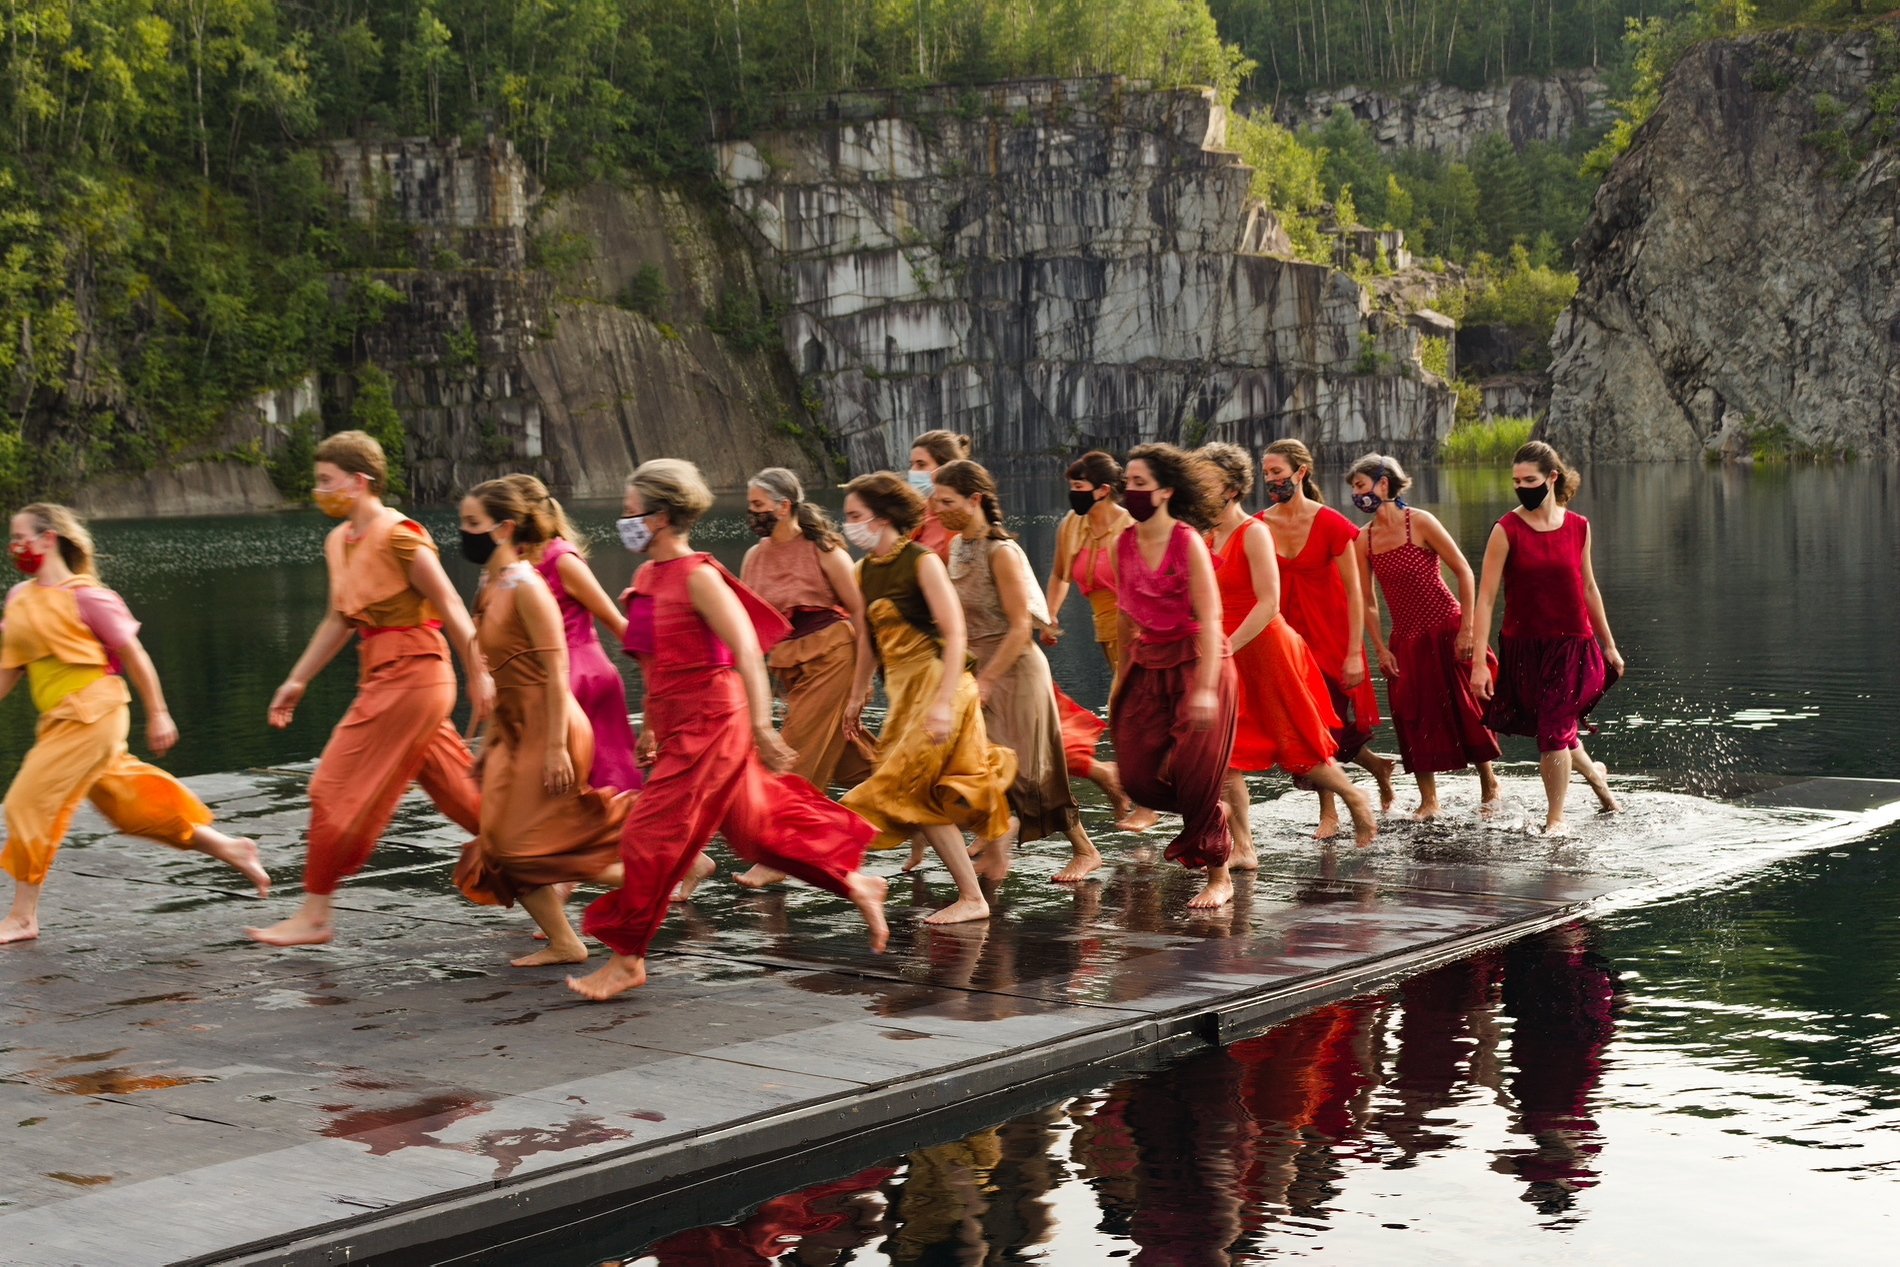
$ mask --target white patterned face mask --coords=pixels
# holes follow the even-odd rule
[[[847,522],[842,527],[847,541],[858,550],[868,553],[874,548],[880,535],[876,527],[868,522]]]
[[[623,545],[629,552],[644,553],[651,545],[653,534],[644,517],[623,517],[616,521],[616,527]]]

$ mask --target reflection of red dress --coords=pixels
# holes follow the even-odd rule
[[[1229,769],[1259,773],[1278,766],[1295,776],[1303,775],[1332,758],[1337,747],[1330,731],[1340,723],[1330,704],[1325,680],[1311,650],[1278,613],[1260,634],[1233,654],[1238,678],[1238,730]],[[1229,537],[1225,553],[1212,556],[1223,607],[1223,628],[1230,637],[1245,622],[1255,603],[1255,585],[1245,546],[1248,532],[1264,530],[1249,518]]]
[[[1370,674],[1358,686],[1348,690],[1340,682],[1349,642],[1349,614],[1346,590],[1337,565],[1338,557],[1352,548],[1360,530],[1337,511],[1321,505],[1300,554],[1292,557],[1278,556],[1281,580],[1281,609],[1288,623],[1307,643],[1319,663],[1341,724],[1334,733],[1339,755],[1344,761],[1356,756],[1380,722],[1376,693]],[[1263,511],[1259,517],[1271,527],[1273,520]]]
[[[850,1198],[876,1190],[898,1173],[892,1168],[880,1167],[764,1202],[753,1214],[735,1225],[715,1225],[681,1232],[651,1246],[648,1251],[663,1267],[760,1267],[781,1262],[797,1242],[847,1228],[856,1221]],[[882,1232],[873,1230],[846,1239],[863,1246]]]

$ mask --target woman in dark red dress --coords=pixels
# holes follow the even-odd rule
[[[1231,847],[1222,788],[1236,736],[1237,678],[1222,629],[1219,589],[1201,532],[1212,527],[1219,479],[1209,464],[1170,445],[1146,445],[1129,453],[1124,504],[1137,523],[1116,541],[1116,587],[1121,610],[1122,663],[1109,715],[1123,785],[1137,803],[1183,816],[1183,828],[1165,852],[1168,859],[1206,871],[1207,884],[1188,904],[1201,910],[1226,905],[1234,893],[1227,865]]]
[[[643,792],[626,819],[620,846],[625,886],[596,900],[587,910],[583,930],[616,952],[603,968],[567,983],[586,998],[602,1002],[646,983],[646,953],[667,913],[670,896],[717,831],[738,854],[844,897],[857,907],[869,927],[873,951],[882,952],[888,934],[882,910],[886,882],[857,870],[874,829],[803,779],[782,774],[796,759],[772,725],[772,696],[761,649],[790,633],[789,622],[705,553],[692,551],[688,533],[714,500],[694,465],[679,460],[657,459],[642,464],[628,481],[624,518],[617,522],[625,546],[649,557],[635,575],[627,604],[626,649],[639,658],[648,693],[639,750],[651,764]]]
[[[1258,516],[1272,529],[1280,567],[1282,614],[1312,650],[1327,681],[1332,705],[1340,723],[1334,733],[1340,763],[1356,763],[1373,775],[1379,786],[1381,813],[1393,807],[1392,761],[1370,750],[1369,738],[1380,722],[1376,690],[1368,674],[1363,644],[1364,592],[1366,585],[1353,545],[1359,532],[1342,514],[1325,505],[1313,476],[1313,457],[1300,440],[1282,438],[1269,446],[1261,462],[1270,506]],[[1321,811],[1317,837],[1326,840],[1337,833],[1339,822],[1332,792],[1320,789]]]
[[[1495,732],[1536,737],[1547,802],[1546,834],[1562,833],[1569,774],[1581,773],[1606,813],[1617,809],[1604,766],[1588,757],[1579,737],[1586,718],[1625,667],[1610,629],[1591,562],[1591,531],[1586,518],[1566,508],[1580,487],[1580,478],[1548,444],[1534,440],[1517,450],[1512,477],[1520,505],[1501,518],[1487,543],[1474,621],[1477,636],[1488,645],[1492,617],[1501,586],[1506,604],[1495,679],[1485,658],[1473,659],[1470,671],[1471,690],[1486,703],[1485,722]]]
[[[1473,624],[1476,585],[1472,571],[1457,543],[1433,515],[1406,505],[1402,495],[1412,482],[1395,458],[1374,453],[1359,460],[1348,473],[1355,507],[1373,517],[1360,535],[1360,559],[1384,593],[1393,620],[1390,640],[1382,637],[1376,590],[1367,586],[1365,622],[1387,681],[1388,700],[1405,770],[1419,782],[1420,804],[1413,819],[1426,822],[1440,812],[1435,775],[1477,765],[1483,815],[1496,809],[1500,790],[1491,764],[1500,754],[1495,736],[1484,726],[1482,706],[1469,689],[1469,669],[1476,642]],[[1443,580],[1441,563],[1458,579],[1459,594],[1455,598]]]
[[[1240,504],[1253,485],[1252,457],[1237,445],[1215,442],[1196,451],[1219,471],[1223,482],[1223,506],[1207,536],[1221,597],[1224,628],[1230,643],[1238,680],[1238,732],[1224,788],[1234,848],[1230,869],[1258,869],[1249,816],[1250,800],[1244,774],[1279,769],[1344,798],[1353,819],[1357,843],[1367,846],[1377,833],[1368,799],[1354,787],[1334,758],[1336,744],[1330,731],[1338,724],[1322,673],[1309,648],[1279,613],[1279,577],[1270,528],[1245,513]]]

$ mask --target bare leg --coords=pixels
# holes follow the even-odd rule
[[[988,904],[982,893],[976,872],[960,833],[952,826],[940,824],[923,828],[922,832],[950,872],[959,892],[957,901],[925,918],[925,923],[939,925],[988,919],[990,912]]]
[[[585,962],[589,956],[589,950],[572,927],[565,910],[566,889],[571,891],[571,886],[547,885],[522,893],[519,903],[529,914],[547,937],[548,945],[543,949],[511,961],[514,967],[530,967]]]
[[[592,1001],[604,1002],[630,990],[643,986],[647,978],[645,957],[624,956],[615,954],[602,967],[583,977],[567,977],[566,982],[570,990]]]
[[[325,944],[334,938],[334,926],[332,917],[333,899],[330,895],[306,893],[301,907],[295,915],[267,928],[248,927],[245,931],[252,939],[267,945],[282,947]]]
[[[10,911],[5,919],[0,921],[0,945],[36,940],[40,931],[37,916],[43,886],[38,884],[17,883]]]
[[[1228,808],[1228,821],[1232,850],[1227,866],[1229,871],[1257,871],[1259,866],[1257,854],[1252,841],[1250,814],[1250,797],[1243,772],[1230,770],[1223,781],[1222,796]]]
[[[1074,884],[1080,882],[1102,865],[1102,858],[1077,816],[1071,819],[1066,830],[1072,849],[1072,857],[1068,865],[1053,878],[1052,882],[1060,884]]]
[[[1545,834],[1561,834],[1565,828],[1565,804],[1569,779],[1572,767],[1572,756],[1569,750],[1540,753],[1540,772],[1547,799],[1547,816],[1544,828]]]
[[[883,954],[887,946],[889,933],[884,907],[888,892],[888,883],[882,878],[854,870],[846,879],[848,897],[864,919],[868,930],[872,953]]]
[[[901,869],[901,873],[908,874],[914,872],[924,865],[926,858],[926,846],[928,842],[925,835],[921,832],[913,834],[910,839],[910,854],[908,859]]]
[[[1145,832],[1158,824],[1160,815],[1155,811],[1136,805],[1127,795],[1121,783],[1116,765],[1094,761],[1087,776],[1104,791],[1115,808],[1117,829],[1132,832]]]
[[[1362,848],[1368,846],[1377,834],[1377,825],[1368,800],[1348,779],[1342,767],[1336,761],[1329,761],[1302,776],[1325,793],[1332,793],[1344,801],[1354,825],[1355,843]]]
[[[1020,820],[1013,814],[1009,821],[1009,828],[1003,837],[993,841],[978,839],[969,851],[976,871],[980,878],[999,885],[1006,880],[1021,830]]]
[[[1582,775],[1598,798],[1601,811],[1607,813],[1617,812],[1620,808],[1607,783],[1607,767],[1589,757],[1579,742],[1572,750],[1573,768]]]
[[[1413,819],[1420,822],[1432,820],[1440,814],[1440,808],[1435,774],[1422,773],[1415,776],[1420,794],[1420,805],[1413,815]],[[1484,769],[1488,770],[1488,764]]]
[[[558,893],[563,904],[569,900],[573,892],[579,887],[576,882],[564,882],[552,886]],[[622,887],[619,878],[609,879],[604,872],[597,880],[609,889]],[[538,941],[545,941],[549,938],[546,932],[537,927],[531,936]],[[616,877],[624,874],[620,863],[614,863],[609,869]]]
[[[710,855],[702,850],[695,858],[687,875],[679,882],[670,898],[672,902],[687,902],[699,885],[716,871],[716,865]]]
[[[1392,812],[1396,802],[1396,792],[1392,781],[1396,762],[1373,751],[1368,742],[1354,758],[1354,762],[1373,775],[1378,785],[1380,796],[1380,810],[1382,814]]]
[[[1480,784],[1481,795],[1480,816],[1487,819],[1493,817],[1501,807],[1501,786],[1492,762],[1481,762],[1477,768]]]
[[[1337,806],[1332,792],[1323,788],[1319,792],[1320,812],[1319,821],[1314,835],[1315,839],[1324,841],[1335,838],[1339,829],[1339,820]],[[1307,777],[1308,781],[1319,782],[1310,773]]]
[[[1204,887],[1188,904],[1189,908],[1197,910],[1214,909],[1228,904],[1233,898],[1233,886],[1227,864],[1206,867],[1207,881]]]
[[[253,883],[260,898],[268,897],[271,881],[260,861],[256,842],[249,838],[232,837],[207,824],[194,829],[190,844],[191,848],[232,866]]]

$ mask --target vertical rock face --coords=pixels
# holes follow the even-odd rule
[[[1578,250],[1579,292],[1556,328],[1549,436],[1559,447],[1601,459],[1666,459],[1757,450],[1892,453],[1900,450],[1900,176],[1895,140],[1900,99],[1900,44],[1891,24],[1830,35],[1796,30],[1696,47],[1670,73],[1659,106],[1600,188]]]
[[[1418,364],[1416,332],[1376,312],[1353,279],[1328,268],[1241,250],[1270,243],[1249,203],[1250,171],[1224,149],[1225,113],[1204,93],[1136,90],[1115,79],[1023,81],[976,90],[842,96],[718,148],[720,175],[779,275],[786,346],[856,471],[902,463],[914,435],[939,426],[971,434],[984,460],[1217,437],[1257,444],[1291,433],[1335,458],[1377,447],[1414,455],[1430,449],[1450,426],[1453,396]]]
[[[1520,149],[1532,141],[1561,141],[1578,132],[1610,122],[1607,84],[1595,69],[1557,71],[1547,76],[1518,76],[1501,85],[1464,90],[1434,82],[1391,89],[1348,86],[1315,91],[1282,103],[1275,112],[1282,125],[1298,130],[1320,127],[1341,107],[1367,125],[1381,146],[1392,150],[1418,149],[1460,157],[1487,135],[1505,135]]]

